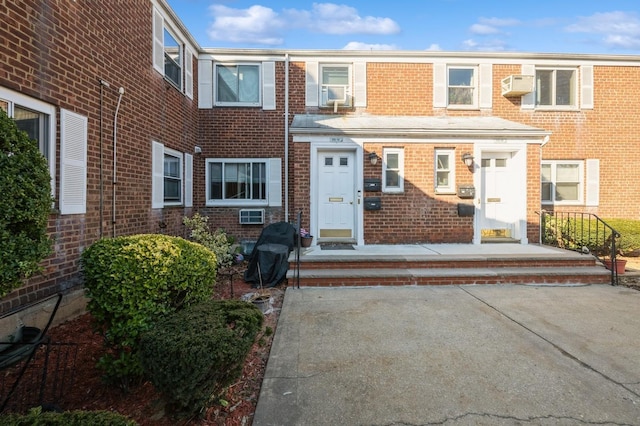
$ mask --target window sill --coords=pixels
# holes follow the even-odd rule
[[[223,102],[225,103],[216,102],[215,104],[214,102],[214,107],[220,107],[224,108],[228,107],[249,108],[258,108],[262,107],[262,103],[241,103]]]
[[[267,201],[252,202],[244,200],[235,202],[227,200],[223,201],[213,201],[209,200],[205,203],[207,207],[218,207],[241,208],[255,208],[259,207],[263,208],[269,205]]]

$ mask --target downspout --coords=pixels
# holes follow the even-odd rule
[[[284,174],[285,214],[285,222],[289,222],[289,132],[288,128],[289,106],[289,55],[287,52],[285,55],[285,99],[284,103],[285,107],[284,116],[284,140],[285,144],[284,161]]]
[[[104,206],[104,189],[103,168],[104,164],[103,157],[103,97],[104,87],[109,87],[109,83],[99,78],[100,90],[99,111],[100,109],[99,126],[99,223],[99,238],[103,238],[104,231],[104,227],[103,223],[104,219],[104,214],[103,210]]]
[[[113,237],[116,237],[116,195],[117,173],[117,126],[118,114],[120,105],[124,92],[124,88],[120,87],[118,91],[119,95],[114,117],[113,142],[113,174],[112,197],[113,201],[112,208],[112,215]]]

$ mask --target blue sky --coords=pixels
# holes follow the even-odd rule
[[[398,0],[349,0],[332,2],[236,0],[167,0],[170,5],[202,47],[300,49],[417,50],[465,51],[495,51],[573,53],[640,54],[640,4],[638,0],[610,1],[539,0],[535,1],[427,0],[406,1]]]

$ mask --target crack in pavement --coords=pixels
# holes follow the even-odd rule
[[[481,298],[471,293],[461,286],[458,286],[459,288],[472,297],[511,321],[531,333],[549,344],[565,356],[577,363],[581,366],[599,375],[606,380],[614,384],[623,388],[640,399],[640,394],[625,384],[626,383],[619,382],[580,359],[539,333],[528,327],[523,323],[508,315]]]
[[[591,421],[568,416],[556,416],[552,415],[540,416],[533,416],[524,418],[513,416],[485,413],[470,412],[461,414],[457,416],[445,418],[441,421],[416,424],[412,423],[396,422],[376,426],[419,426],[444,425],[450,422],[456,422],[464,419],[466,424],[470,421],[476,423],[472,419],[477,416],[485,420],[505,420],[517,422],[519,424],[536,422],[548,420],[555,423],[559,421],[574,421],[578,424],[587,425],[601,425],[624,426],[634,426],[633,424],[627,423],[621,423],[609,421]]]

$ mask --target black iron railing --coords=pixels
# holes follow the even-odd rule
[[[540,235],[542,244],[593,255],[611,270],[611,285],[618,285],[617,258],[618,249],[617,242],[622,235],[595,214],[578,212],[559,212],[541,211]]]

